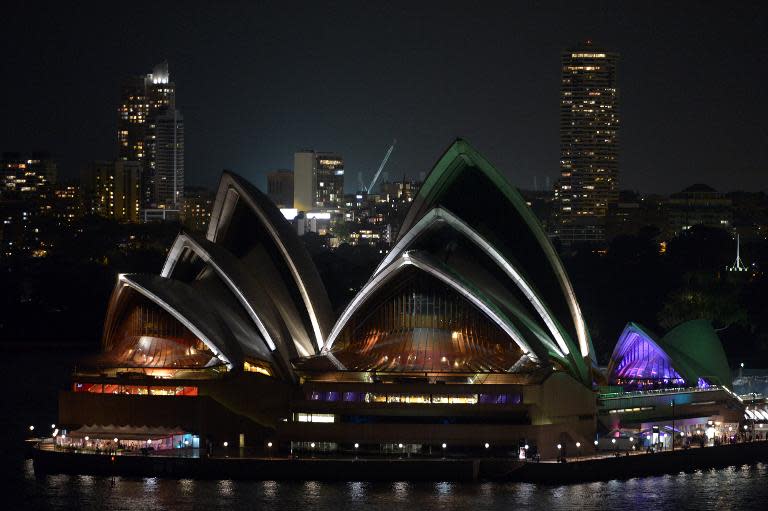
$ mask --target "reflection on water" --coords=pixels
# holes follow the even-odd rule
[[[515,483],[384,483],[362,482],[334,483],[311,481],[307,482],[198,481],[187,479],[135,478],[55,475],[35,478],[30,461],[19,462],[3,468],[4,481],[15,491],[6,492],[4,509],[49,509],[163,510],[210,509],[323,510],[352,509],[369,511],[401,509],[444,510],[574,509],[587,510],[595,509],[648,510],[719,509],[764,509],[768,499],[767,464],[760,464],[620,481],[599,482],[571,485],[539,485]]]

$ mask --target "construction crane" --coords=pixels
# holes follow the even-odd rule
[[[394,140],[392,144],[387,151],[384,158],[381,163],[370,184],[368,187],[363,186],[363,191],[366,193],[371,193],[381,173],[386,165],[395,146],[397,140]]]

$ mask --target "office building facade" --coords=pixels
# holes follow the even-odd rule
[[[336,209],[343,202],[344,178],[344,161],[341,155],[335,153],[319,152],[312,150],[304,150],[294,154],[294,207],[301,211],[309,211],[315,209]]]
[[[141,188],[141,165],[137,162],[117,160],[118,161],[95,161],[86,166],[81,173],[81,183],[80,190],[84,212],[114,219],[123,222],[138,222],[140,218]]]

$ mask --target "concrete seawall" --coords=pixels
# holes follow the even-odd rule
[[[681,450],[669,451],[660,453],[592,459],[558,464],[542,463],[529,463],[511,473],[507,480],[544,483],[553,482],[561,483],[621,479],[674,473],[768,461],[768,441]],[[493,474],[483,472],[482,467],[480,473],[493,480]]]
[[[479,480],[557,483],[620,479],[768,461],[768,441],[743,444],[683,450],[671,452],[572,461],[568,463],[527,463],[512,459],[498,458],[476,459],[338,459],[189,458],[156,456],[116,456],[35,450],[33,456],[35,470],[37,474],[55,473],[206,479],[294,480],[359,481],[475,481]]]

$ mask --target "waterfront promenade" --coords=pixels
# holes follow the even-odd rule
[[[619,479],[768,461],[768,441],[755,441],[736,444],[624,456],[609,455],[596,457],[575,458],[566,463],[544,462],[539,463],[509,458],[354,458],[202,457],[154,454],[145,456],[137,455],[88,454],[35,448],[32,453],[36,473],[56,473],[208,479],[370,481],[380,480],[493,481],[511,481],[559,483]]]

